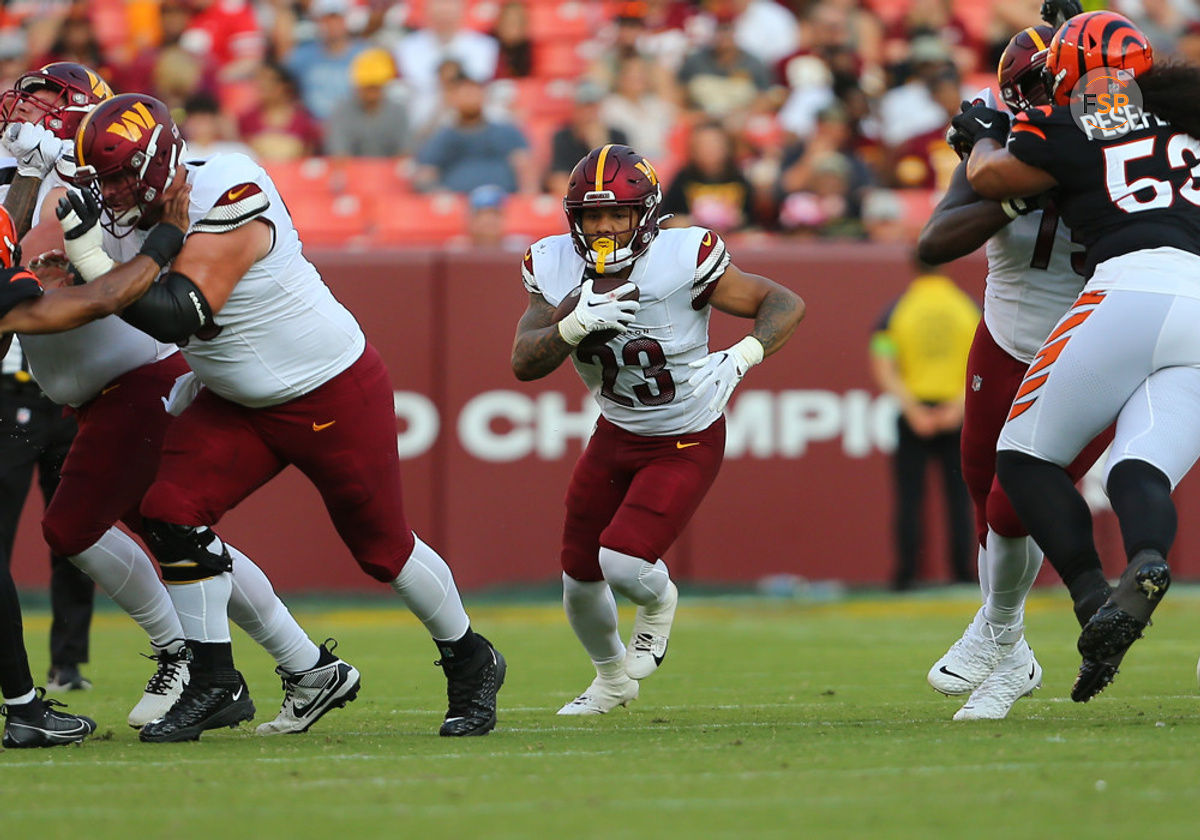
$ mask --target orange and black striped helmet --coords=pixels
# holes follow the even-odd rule
[[[1045,69],[1047,84],[1053,101],[1061,106],[1069,104],[1073,89],[1088,72],[1101,68],[1108,68],[1124,70],[1136,77],[1151,69],[1153,62],[1153,51],[1147,36],[1126,17],[1108,10],[1081,14],[1069,19],[1054,36],[1049,46]]]

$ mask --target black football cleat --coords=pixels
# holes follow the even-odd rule
[[[1124,653],[1102,660],[1094,660],[1086,658],[1081,663],[1077,677],[1072,687],[1070,696],[1073,701],[1086,703],[1097,695],[1113,682],[1124,655]]]
[[[1142,550],[1132,559],[1108,599],[1084,625],[1077,646],[1084,659],[1098,662],[1122,657],[1134,641],[1142,637],[1142,632],[1150,621],[1150,617],[1172,582],[1168,564],[1162,555],[1152,550]]]
[[[454,664],[444,659],[434,663],[442,666],[447,678],[448,711],[439,732],[442,737],[483,736],[495,728],[497,720],[497,694],[503,684],[506,673],[506,661],[487,639],[476,633],[482,644],[478,652],[469,660],[460,664]]]
[[[0,712],[7,717],[1,742],[5,749],[23,748],[48,747],[80,742],[96,730],[96,722],[88,717],[57,711],[55,707],[63,708],[64,704],[56,700],[44,698],[44,689],[38,688],[36,698],[26,704],[0,706]]]
[[[163,717],[147,723],[139,732],[140,741],[156,743],[198,740],[203,731],[223,727],[233,727],[254,717],[255,708],[242,675],[235,671],[236,681],[228,680],[229,684],[215,684],[210,680],[203,680],[193,673],[192,679],[184,688],[179,698]]]

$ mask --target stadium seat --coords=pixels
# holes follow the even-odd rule
[[[328,246],[342,248],[362,247],[366,242],[371,221],[367,203],[357,196],[348,195],[331,198],[301,191],[293,198],[286,198],[287,205],[303,244],[307,246]]]
[[[271,177],[280,193],[289,204],[304,195],[314,195],[327,199],[335,194],[331,180],[334,171],[328,159],[320,156],[291,161],[263,161],[262,164]]]
[[[505,233],[524,235],[534,240],[547,236],[567,232],[567,225],[561,198],[547,194],[535,195],[515,194],[509,196],[504,205],[504,221]]]
[[[596,20],[587,4],[578,0],[561,0],[561,2],[549,4],[544,3],[530,4],[528,8],[530,36],[535,43],[553,39],[578,43],[588,39],[594,32]]]
[[[574,86],[569,80],[556,78],[550,79],[531,77],[520,79],[506,80],[502,83],[512,86],[512,99],[510,110],[517,118],[553,117],[564,122],[571,112],[573,105]]]
[[[330,159],[331,173],[329,182],[335,193],[356,195],[368,202],[387,199],[398,194],[412,193],[411,178],[412,162],[410,158],[364,158],[348,157]]]
[[[534,42],[533,70],[536,76],[546,79],[557,78],[576,78],[586,69],[586,61],[580,53],[576,43],[556,41]]]
[[[430,195],[399,195],[389,199],[379,207],[375,221],[373,240],[376,244],[389,245],[439,245],[450,238],[464,233],[466,229],[466,203],[464,195],[449,193],[439,193]]]

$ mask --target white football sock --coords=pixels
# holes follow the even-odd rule
[[[319,649],[300,626],[275,592],[264,572],[240,550],[225,543],[233,561],[232,589],[228,609],[229,618],[266,650],[285,671],[296,673],[310,669],[316,665],[320,656]]]
[[[625,647],[618,633],[618,609],[610,586],[604,581],[588,582],[578,581],[563,572],[563,603],[568,622],[601,675],[615,677],[614,667],[624,670]]]
[[[139,544],[121,530],[114,527],[106,531],[95,544],[69,559],[84,572],[147,633],[152,644],[160,649],[185,635],[168,591],[161,581],[153,562]]]
[[[168,584],[168,590],[182,625],[185,636],[189,641],[212,643],[231,643],[228,613],[228,605],[232,589],[232,573],[223,572],[201,581]]]
[[[602,547],[599,551],[599,562],[604,576],[611,588],[639,606],[648,606],[659,603],[666,596],[670,579],[669,572],[664,562],[660,559],[651,564],[645,560]]]
[[[989,567],[988,554],[985,546],[979,546],[977,554],[977,561],[978,579],[981,592],[981,602],[986,603],[990,592]]]
[[[450,568],[438,554],[414,534],[414,548],[401,571],[391,585],[418,619],[423,623],[435,641],[455,641],[461,639],[470,627],[470,620],[465,611]]]
[[[988,542],[989,596],[984,609],[985,617],[992,626],[1010,628],[996,640],[1005,643],[1018,640],[1023,633],[1024,607],[1026,598],[1037,576],[1043,560],[1042,553],[1031,537],[1010,538],[1000,536],[989,529]]]
[[[3,697],[2,700],[4,705],[13,706],[23,705],[31,702],[35,699],[37,695],[35,690],[30,690],[29,692],[19,697],[13,698]]]

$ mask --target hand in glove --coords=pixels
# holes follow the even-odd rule
[[[18,175],[35,177],[41,179],[54,167],[66,143],[43,126],[24,122],[9,124],[0,138],[0,142],[17,161]]]
[[[1040,10],[1040,15],[1045,22],[1055,27],[1059,27],[1069,19],[1083,12],[1080,0],[1044,0]]]
[[[979,101],[972,103],[964,101],[961,105],[962,111],[951,120],[951,126],[947,133],[946,141],[964,160],[978,140],[986,137],[995,140],[1002,145],[1005,143],[1010,127],[1010,119],[1007,113],[990,107]]]
[[[593,291],[593,280],[588,278],[581,285],[578,303],[572,311],[558,322],[558,330],[564,341],[573,346],[577,345],[593,332],[612,329],[620,333],[625,332],[633,321],[640,306],[639,301],[634,299],[622,300],[621,297],[637,288],[633,283],[627,283],[608,292],[598,293]]]
[[[700,359],[690,363],[689,367],[697,369],[688,380],[693,388],[693,399],[709,399],[708,409],[716,414],[723,411],[734,389],[751,367],[763,360],[764,348],[758,338],[748,336],[726,350],[713,352]]]
[[[115,263],[103,250],[103,234],[99,224],[101,209],[98,201],[90,189],[80,190],[68,189],[66,195],[59,199],[56,213],[64,232],[64,246],[67,257],[86,281],[91,281],[111,270]]]

